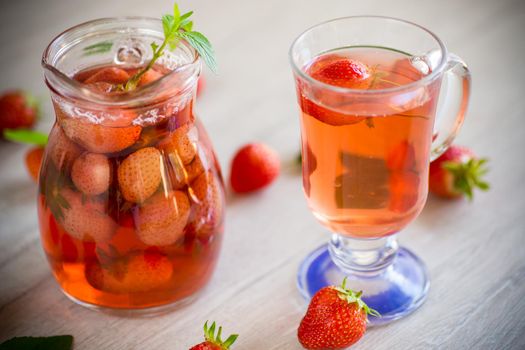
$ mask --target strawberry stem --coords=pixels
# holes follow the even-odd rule
[[[228,350],[233,343],[235,342],[238,337],[238,334],[233,334],[228,337],[224,342],[221,338],[222,331],[222,327],[219,327],[218,331],[216,336],[215,333],[216,324],[214,321],[210,327],[208,327],[208,321],[206,321],[204,325],[204,330],[205,340],[220,347],[223,350]]]
[[[485,158],[479,159],[471,158],[466,162],[457,162],[451,161],[443,162],[442,167],[448,171],[453,175],[454,181],[453,185],[455,190],[466,195],[469,200],[473,200],[473,189],[478,188],[483,191],[486,191],[490,189],[490,185],[481,178],[489,171],[485,164],[489,161]]]
[[[354,303],[359,307],[357,308],[365,311],[366,315],[371,315],[375,317],[381,317],[379,312],[369,307],[361,298],[363,291],[356,292],[346,287],[347,276],[343,281],[341,286],[333,288],[338,292],[339,298],[348,302],[349,303]]]

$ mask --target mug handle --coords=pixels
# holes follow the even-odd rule
[[[465,62],[459,56],[449,53],[445,70],[445,75],[441,87],[438,106],[436,114],[431,152],[431,160],[438,158],[452,143],[463,123],[470,97],[471,83],[471,74]]]

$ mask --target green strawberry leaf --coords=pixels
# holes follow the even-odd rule
[[[381,317],[379,312],[371,308],[361,299],[362,291],[356,292],[346,287],[347,276],[343,281],[341,286],[335,287],[334,288],[338,293],[339,299],[345,300],[349,303],[356,303],[359,309],[365,310],[366,315],[371,315],[375,317]]]
[[[4,129],[3,134],[4,138],[10,141],[19,143],[36,145],[41,146],[45,146],[48,141],[48,135],[41,132],[35,131],[28,129]]]
[[[454,181],[453,185],[455,190],[465,195],[469,200],[473,200],[473,190],[477,188],[483,191],[487,191],[490,189],[490,185],[481,179],[489,170],[486,166],[488,160],[484,158],[480,159],[472,158],[465,162],[449,161],[443,162],[442,167],[453,175]]]
[[[222,327],[219,328],[216,336],[215,331],[216,324],[214,321],[210,327],[208,327],[208,321],[206,321],[204,325],[204,333],[206,341],[207,341],[220,347],[221,349],[228,350],[233,343],[235,342],[238,337],[238,334],[233,334],[228,337],[224,342],[221,338],[222,331]]]
[[[0,344],[0,350],[69,350],[72,348],[73,338],[71,335],[59,335],[61,336],[41,337],[15,337],[8,340]]]

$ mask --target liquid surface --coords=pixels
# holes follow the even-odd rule
[[[427,86],[390,95],[377,95],[369,100],[361,96],[336,94],[323,88],[298,85],[299,100],[302,111],[301,119],[303,163],[303,184],[308,203],[315,216],[332,231],[349,236],[371,238],[385,236],[399,231],[418,215],[426,199],[429,158],[429,154],[439,82],[437,81]],[[409,57],[397,52],[375,48],[360,48],[334,51],[316,58],[305,67],[306,73],[319,80],[339,86],[362,90],[375,90],[403,86],[419,80],[425,75],[412,64]],[[352,77],[341,63],[333,64],[342,60],[350,60],[364,66],[366,70]],[[349,80],[341,80],[348,76]]]

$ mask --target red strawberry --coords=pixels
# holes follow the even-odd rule
[[[113,67],[107,67],[109,68],[104,68],[98,71],[92,75],[83,82],[86,84],[90,84],[102,82],[106,83],[115,84],[124,84],[128,81],[130,77],[128,73],[124,70],[119,68]]]
[[[71,117],[67,116],[61,120],[61,125],[66,135],[72,140],[93,153],[111,153],[123,150],[131,146],[139,139],[142,129],[139,125],[128,125],[135,116],[133,113],[116,112],[114,113],[108,111],[108,115],[110,115],[116,120],[107,120],[102,124],[95,124],[92,122],[81,118]]]
[[[78,158],[77,158],[73,164],[71,171],[71,178],[76,187],[83,193],[86,195],[97,195],[106,191],[109,187],[111,179],[111,166],[107,157],[101,154],[89,153],[85,153]]]
[[[465,195],[468,199],[472,199],[474,187],[485,191],[489,189],[489,184],[481,179],[489,171],[486,167],[487,159],[478,159],[471,150],[465,147],[456,146],[452,145],[438,158],[430,164],[430,168],[429,185],[430,191],[439,196],[449,198],[457,198]]]
[[[40,168],[42,161],[44,151],[44,147],[32,147],[26,154],[25,161],[27,169],[32,179],[36,182],[38,182]]]
[[[158,148],[166,154],[173,154],[173,156],[178,157],[183,164],[189,164],[194,158],[197,152],[194,138],[194,134],[192,129],[189,124],[181,126],[172,132],[164,139],[158,144]]]
[[[198,236],[205,239],[215,232],[222,222],[223,218],[223,210],[224,196],[222,182],[221,184],[219,178],[210,171],[207,171],[198,176],[191,184],[189,187],[189,192],[190,196],[196,203],[197,208],[194,215],[193,224]]]
[[[137,86],[139,87],[142,86],[147,85],[159,79],[163,76],[163,74],[153,69],[149,69],[144,75],[143,74]]]
[[[33,126],[39,114],[38,105],[33,97],[20,91],[11,91],[3,94],[0,98],[0,135],[4,129],[30,128]]]
[[[165,256],[156,252],[147,252],[135,254],[121,259],[103,259],[105,263],[99,263],[95,261],[86,265],[85,275],[87,280],[94,288],[114,293],[133,293],[146,292],[161,287],[169,282],[173,274],[173,266],[171,261]]]
[[[243,146],[236,154],[232,162],[230,178],[231,185],[233,190],[238,193],[245,193],[255,191],[267,186],[275,180],[279,174],[280,170],[280,163],[278,154],[266,145],[259,143],[254,143]]]
[[[51,159],[57,168],[61,170],[68,169],[71,167],[75,159],[80,155],[81,151],[77,145],[73,142],[65,135],[60,127],[55,126],[51,132],[49,138],[49,142],[47,147],[49,151],[49,155]]]
[[[397,171],[389,174],[389,183],[390,199],[388,207],[392,211],[405,214],[411,209],[414,208],[419,198],[420,191],[419,187],[420,183],[420,178],[416,172],[408,171]]]
[[[367,315],[379,316],[378,312],[369,308],[360,298],[362,292],[357,293],[345,287],[346,281],[346,277],[341,287],[330,286],[323,288],[316,293],[311,301],[306,314],[302,320],[298,329],[298,338],[303,347],[307,349],[343,349],[349,347],[360,339],[366,331]]]
[[[81,194],[73,191],[67,188],[62,188],[60,194],[64,201],[62,204],[63,217],[61,222],[64,229],[74,238],[79,240],[101,242],[109,240],[115,232],[116,224],[106,212],[104,203],[95,201],[88,198],[83,198]]]
[[[392,149],[387,156],[386,161],[387,168],[392,171],[415,170],[416,164],[416,160],[415,151],[413,145],[406,140],[404,140]]]
[[[148,245],[155,246],[165,246],[175,243],[179,238],[183,236],[185,227],[190,213],[190,203],[185,192],[179,191],[166,193],[159,193],[149,199],[139,207],[135,214],[135,219],[137,235],[142,242]]]
[[[125,199],[130,202],[139,203],[144,201],[154,194],[159,186],[162,178],[161,171],[161,164],[162,160],[160,152],[155,147],[146,147],[134,152],[121,162],[118,168],[118,179],[120,191]]]
[[[167,160],[168,158],[168,164],[169,172],[171,183],[171,187],[176,190],[181,189],[192,182],[201,174],[206,170],[200,156],[196,155],[192,162],[186,165],[182,164],[179,158],[174,156],[173,154],[169,154]]]
[[[330,85],[355,89],[366,89],[370,86],[371,80],[371,70],[363,63],[349,58],[331,55],[321,57],[308,67],[306,72],[313,78]]]
[[[216,325],[214,321],[209,329],[206,321],[204,328],[205,341],[201,343],[190,348],[189,350],[226,350],[230,349],[230,346],[235,342],[239,335],[235,334],[231,335],[224,341],[221,340],[222,327],[219,328],[216,336],[215,333],[215,329]]]

